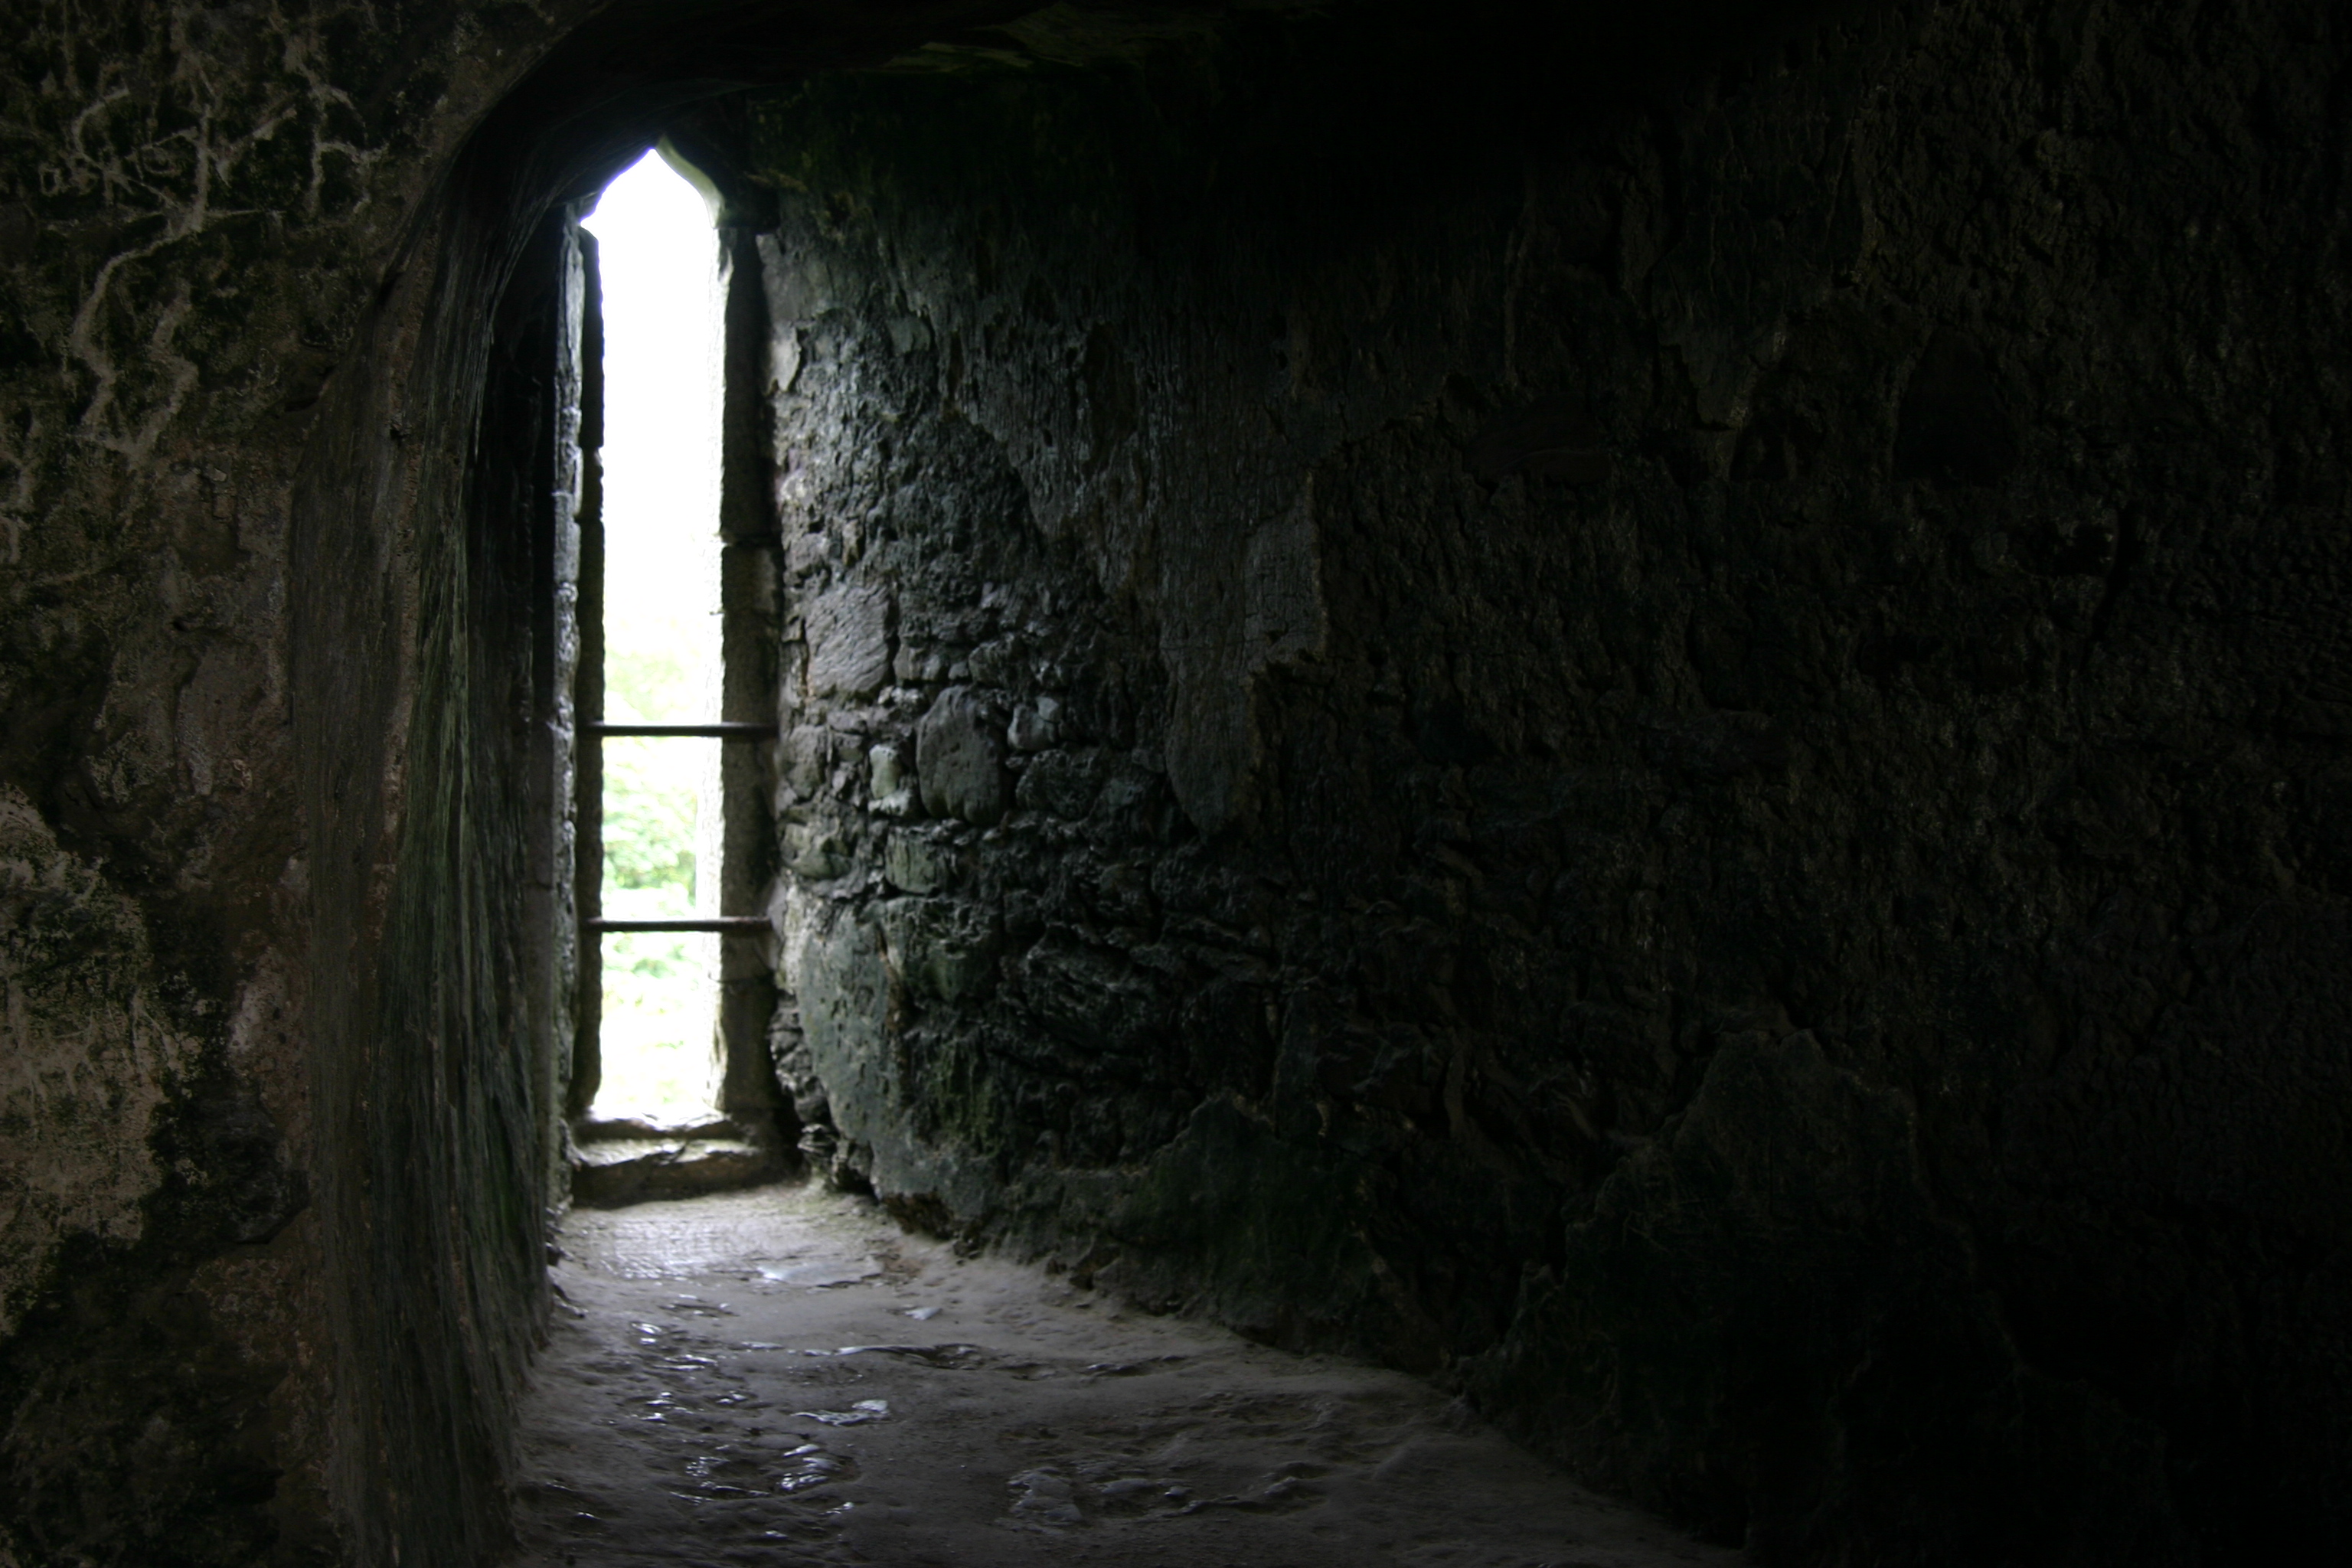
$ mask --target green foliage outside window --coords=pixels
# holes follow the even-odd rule
[[[603,940],[604,1040],[607,1085],[598,1103],[665,1120],[692,1120],[708,1110],[712,1054],[710,939],[682,932],[610,933]],[[715,741],[615,737],[604,741],[604,910],[613,918],[691,918],[696,911],[699,794]],[[674,656],[616,651],[608,655],[606,713],[616,721],[673,722],[691,721],[692,686]]]

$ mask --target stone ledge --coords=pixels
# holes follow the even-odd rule
[[[789,1173],[790,1152],[727,1120],[687,1128],[666,1130],[638,1121],[594,1122],[583,1127],[571,1156],[572,1200],[579,1207],[611,1208],[659,1199],[669,1199],[760,1185]]]

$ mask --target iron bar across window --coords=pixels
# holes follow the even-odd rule
[[[590,734],[610,737],[692,737],[730,739],[763,739],[774,737],[778,732],[775,725],[753,722],[728,721],[697,724],[654,724],[589,721],[584,727]]]
[[[583,931],[593,932],[710,932],[739,935],[759,934],[772,929],[765,916],[723,916],[715,918],[630,920],[593,917],[582,921]],[[731,739],[762,739],[774,737],[778,732],[775,725],[741,721],[722,721],[700,724],[635,724],[589,721],[583,726],[588,733],[604,737],[680,737]]]

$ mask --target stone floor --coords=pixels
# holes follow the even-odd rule
[[[1630,1568],[1738,1561],[1582,1490],[1414,1378],[1351,1363],[1270,1351],[1200,1323],[1142,1315],[1033,1268],[908,1237],[874,1206],[809,1187],[782,1186],[572,1215],[564,1232],[558,1319],[530,1398],[517,1514],[529,1568],[802,1563],[958,1568],[1048,1563],[1144,1568],[1303,1568],[1439,1563],[1454,1568]]]

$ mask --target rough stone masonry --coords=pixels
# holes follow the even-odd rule
[[[757,481],[729,524],[772,605],[776,1068],[815,1160],[919,1226],[1039,1255],[1137,1300],[1434,1377],[1586,1479],[1770,1563],[2261,1563],[2317,1553],[2352,1497],[2352,545],[2345,363],[2352,33],[2320,0],[1593,6],[887,4],[8,5],[0,21],[0,1563],[470,1563],[502,1552],[515,1399],[545,1307],[570,948],[554,937],[569,605],[558,591],[583,427],[568,215],[657,133],[706,160],[758,318]]]

